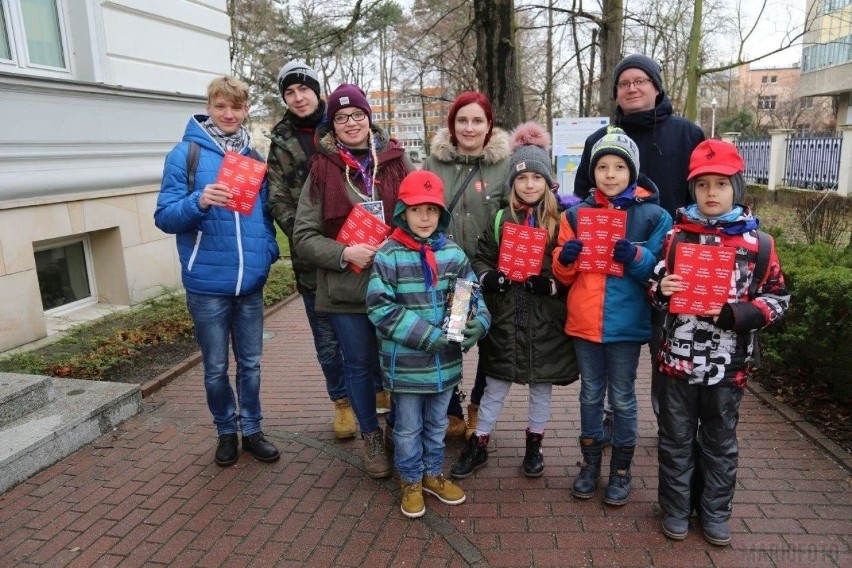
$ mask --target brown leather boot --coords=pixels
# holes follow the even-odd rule
[[[347,397],[334,401],[335,407],[335,412],[333,426],[336,439],[346,439],[355,437],[357,433],[357,429],[355,416]]]

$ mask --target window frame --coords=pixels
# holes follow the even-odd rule
[[[0,59],[0,70],[24,74],[58,78],[67,78],[73,76],[73,46],[70,39],[68,5],[66,0],[52,0],[56,10],[58,24],[59,44],[62,53],[63,67],[58,67],[37,63],[31,61],[26,35],[22,7],[19,0],[6,0],[0,5],[5,23],[5,30],[12,59]]]
[[[98,304],[98,296],[91,245],[88,234],[79,235],[54,239],[33,243],[33,255],[39,252],[65,247],[79,243],[83,245],[83,258],[85,263],[86,275],[89,287],[89,296],[43,311],[45,316],[61,315],[91,305]]]

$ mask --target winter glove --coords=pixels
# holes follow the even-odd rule
[[[637,251],[637,247],[629,241],[625,239],[619,239],[615,244],[613,254],[613,259],[617,262],[624,264],[628,264],[636,258]]]
[[[485,335],[486,331],[484,325],[479,321],[474,319],[467,322],[461,333],[467,338],[461,343],[462,351],[466,352],[472,347]]]
[[[538,275],[531,275],[524,281],[524,286],[525,290],[533,294],[546,296],[550,296],[553,291],[551,279]]]
[[[490,270],[483,275],[481,282],[483,290],[490,293],[502,293],[508,290],[511,283],[505,273],[492,270]]]
[[[731,303],[727,303],[722,306],[721,310],[716,320],[715,325],[721,329],[730,331],[734,329],[735,319],[734,311]]]
[[[577,239],[573,239],[565,242],[559,254],[558,260],[563,265],[567,265],[575,261],[581,253],[583,246],[583,242]]]
[[[446,348],[449,343],[449,341],[446,334],[442,332],[439,336],[433,343],[430,349],[428,349],[428,353],[432,354],[436,354],[442,352]]]

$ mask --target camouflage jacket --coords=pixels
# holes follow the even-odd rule
[[[303,259],[297,257],[292,238],[297,206],[302,189],[309,173],[310,158],[300,144],[292,120],[292,114],[288,111],[276,125],[268,137],[272,140],[267,158],[268,168],[268,184],[269,188],[268,207],[272,217],[286,235],[290,246],[290,253],[298,291],[303,293],[316,291],[316,267]]]

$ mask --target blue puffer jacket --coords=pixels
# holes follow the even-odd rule
[[[244,215],[222,207],[212,206],[205,211],[198,204],[201,192],[206,185],[214,183],[225,154],[200,123],[208,118],[204,115],[196,115],[189,120],[182,142],[175,146],[166,157],[162,182],[154,217],[156,226],[166,233],[175,234],[182,268],[182,282],[188,292],[216,296],[237,296],[251,294],[262,288],[267,278],[270,266],[279,256],[272,219],[266,210],[267,188],[265,180],[260,195],[250,215]],[[186,169],[189,140],[199,144],[200,150],[193,189],[187,190],[188,177]],[[248,147],[242,154],[249,155]]]

